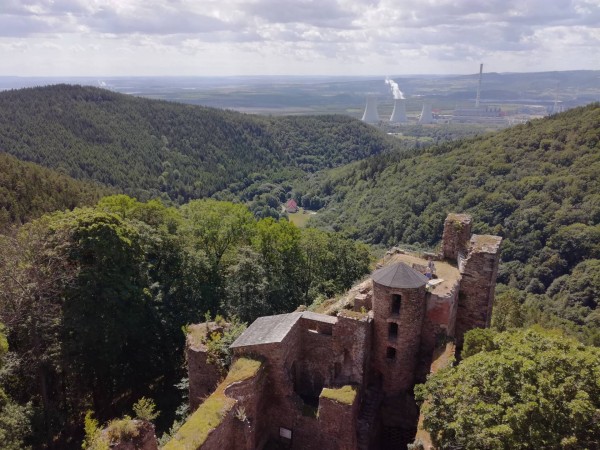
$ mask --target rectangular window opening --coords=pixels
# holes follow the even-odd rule
[[[394,323],[389,323],[388,330],[388,338],[393,340],[397,339],[398,335],[398,324]]]
[[[389,359],[395,359],[396,355],[396,349],[392,347],[387,347],[386,353],[386,357]]]
[[[398,314],[400,313],[401,301],[401,296],[396,294],[395,293],[392,297],[392,314]]]
[[[287,439],[292,439],[292,430],[282,427],[279,428],[279,433],[280,437]]]

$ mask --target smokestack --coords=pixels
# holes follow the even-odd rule
[[[432,112],[432,108],[430,103],[423,103],[423,106],[421,115],[418,123],[421,124],[431,124],[433,121]]]
[[[480,63],[480,68],[478,84],[477,92],[476,103],[475,107],[478,108],[479,108],[480,104],[480,93],[481,89],[482,77],[483,63]]]
[[[362,119],[363,122],[370,123],[376,123],[380,120],[377,109],[378,105],[377,98],[374,96],[367,96],[366,107]]]
[[[406,123],[407,121],[405,101],[404,99],[398,99],[400,98],[394,100],[394,108],[390,120],[391,123]]]

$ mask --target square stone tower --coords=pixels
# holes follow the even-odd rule
[[[459,254],[466,255],[468,248],[469,240],[471,236],[472,217],[466,214],[460,214],[450,213],[445,220],[442,242],[442,258],[457,261]]]

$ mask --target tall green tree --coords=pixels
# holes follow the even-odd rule
[[[26,442],[30,436],[31,430],[31,421],[32,409],[29,403],[24,406],[18,404],[8,396],[0,384],[0,448],[7,450],[22,450],[32,448]],[[5,365],[4,359],[8,351],[8,343],[4,334],[5,328],[0,322],[0,383],[3,383],[8,375],[8,371]]]
[[[494,333],[482,340],[478,333],[468,332],[465,338],[465,348],[473,336],[484,345],[474,344],[472,353],[456,366],[444,369],[431,376],[425,384],[416,386],[416,398],[423,403],[424,427],[430,432],[435,447],[443,449],[560,449],[591,449],[600,447],[600,349],[586,346],[557,332],[536,328],[511,332]]]

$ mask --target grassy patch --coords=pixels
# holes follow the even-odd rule
[[[355,311],[346,309],[342,309],[339,313],[340,316],[357,320],[362,320],[368,317],[368,313],[367,312]]]
[[[225,389],[233,383],[245,380],[255,375],[258,371],[261,365],[260,361],[244,358],[240,358],[233,365],[227,377],[208,398],[190,417],[179,430],[172,440],[167,443],[162,450],[180,450],[195,449],[201,446],[206,440],[211,431],[219,425],[227,413],[232,409],[236,402],[225,395]]]
[[[191,346],[195,347],[199,347],[205,344],[207,331],[207,326],[205,322],[200,324],[195,324],[188,327],[187,332],[187,339]]]
[[[337,389],[331,388],[325,388],[322,390],[321,397],[330,399],[337,402],[349,405],[352,405],[356,397],[357,391],[356,386],[347,385]]]
[[[230,370],[223,384],[227,387],[235,382],[242,381],[246,379],[250,378],[256,375],[261,366],[261,362],[257,360],[246,358],[238,358],[233,365]]]
[[[299,211],[295,213],[288,213],[288,218],[290,222],[294,223],[297,227],[301,228],[305,227],[307,223],[310,218],[316,216],[316,213],[307,211],[302,208],[299,208]]]

